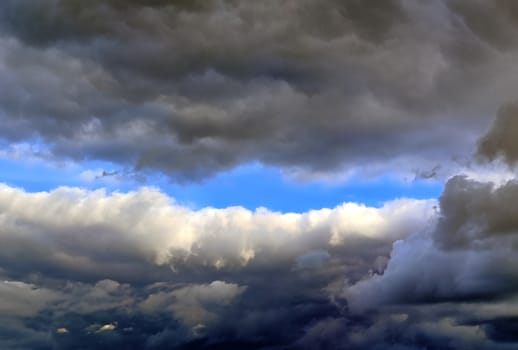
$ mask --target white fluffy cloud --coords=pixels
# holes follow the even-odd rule
[[[203,266],[221,269],[243,266],[252,263],[273,265],[281,261],[289,261],[314,249],[326,249],[354,246],[363,241],[388,242],[403,238],[427,225],[434,214],[434,201],[424,201],[403,199],[390,202],[378,209],[348,202],[333,209],[315,210],[300,214],[272,212],[266,209],[249,210],[239,207],[220,209],[209,208],[194,210],[175,204],[173,200],[157,190],[146,188],[134,192],[108,194],[103,191],[89,191],[72,188],[60,188],[50,192],[32,193],[2,185],[0,189],[0,258],[5,266],[15,265],[18,273],[31,273],[48,269],[71,276],[97,278],[127,279],[143,272],[142,267],[169,266],[174,269],[184,265]],[[26,263],[13,264],[17,256],[26,256]]]

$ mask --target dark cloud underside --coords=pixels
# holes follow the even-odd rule
[[[408,168],[429,168],[470,153],[478,132],[487,125],[484,120],[501,103],[509,99],[518,83],[509,70],[513,69],[516,47],[511,34],[516,28],[514,4],[506,2],[437,1],[433,3],[390,1],[370,4],[360,1],[155,1],[123,1],[7,0],[0,5],[2,91],[0,136],[9,141],[27,141],[39,136],[57,158],[102,159],[138,168],[159,170],[176,179],[197,180],[242,164],[256,161],[311,175],[333,173],[360,167],[378,169],[384,164],[388,171],[404,171]]]
[[[488,160],[494,160],[501,156],[502,156],[509,165],[514,166],[518,159],[518,143],[516,135],[518,134],[518,106],[515,104],[507,104],[500,109],[496,119],[491,129],[483,136],[479,142],[477,153],[480,158]]]

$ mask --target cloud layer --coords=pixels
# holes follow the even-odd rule
[[[7,349],[75,349],[81,344],[85,349],[127,348],[132,349],[250,348],[255,349],[459,349],[510,349],[516,345],[516,240],[517,224],[511,208],[518,194],[516,180],[496,185],[459,176],[449,180],[439,202],[402,199],[374,208],[352,203],[298,214],[234,208],[193,210],[176,204],[171,198],[151,188],[123,194],[62,188],[50,192],[30,193],[4,185],[0,187],[0,281],[1,346]]]
[[[132,349],[167,348],[172,340],[178,346],[202,348],[218,344],[248,344],[252,348],[294,346],[316,320],[340,315],[345,304],[341,294],[346,280],[354,282],[369,274],[382,271],[388,260],[392,242],[424,229],[435,218],[434,202],[403,199],[390,202],[377,209],[348,202],[333,209],[322,209],[299,214],[272,212],[261,208],[254,212],[238,207],[223,209],[207,208],[195,211],[175,204],[172,199],[154,189],[143,189],[125,194],[62,188],[50,192],[30,193],[4,185],[0,189],[0,275],[5,282],[0,282],[0,313],[9,325],[20,323],[13,332],[35,332],[34,340],[42,349],[52,343],[59,349],[76,348],[81,341],[94,349],[126,346]],[[20,343],[20,348],[34,347]]]
[[[0,102],[0,137],[10,142],[40,139],[55,157],[78,160],[101,159],[136,168],[158,170],[177,180],[201,179],[244,163],[259,162],[313,177],[346,171],[377,173],[433,169],[440,163],[448,169],[456,158],[472,153],[477,136],[499,105],[516,97],[516,39],[511,33],[517,29],[516,5],[509,1],[437,1],[430,3],[391,0],[367,5],[355,0],[238,2],[232,1],[139,1],[7,0],[0,5],[0,82],[3,93]]]
[[[3,0],[0,9],[0,154],[79,162],[101,160],[115,164],[115,171],[83,172],[84,178],[115,176],[129,169],[136,178],[152,170],[174,181],[198,181],[243,164],[260,163],[308,180],[356,173],[372,175],[412,171],[421,179],[451,175],[459,165],[469,167],[473,155],[483,162],[503,159],[512,171],[518,160],[517,114],[518,3],[510,0],[439,0],[434,2],[395,0],[372,3],[356,0],[187,1],[183,0]],[[146,188],[124,193],[65,188],[36,193],[0,184],[0,348],[9,350],[124,349],[395,349],[515,349],[518,342],[517,275],[516,269],[518,180],[491,182],[459,175],[449,179],[439,200],[396,199],[376,208],[354,203],[300,213],[281,213],[262,208],[252,211],[240,207],[191,209],[156,189]],[[488,122],[498,109],[495,124]]]

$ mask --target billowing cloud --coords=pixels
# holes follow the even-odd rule
[[[294,263],[294,259],[316,249],[340,250],[351,249],[366,243],[379,246],[410,234],[413,230],[425,226],[433,213],[434,201],[396,200],[378,209],[351,203],[347,203],[332,209],[321,209],[300,214],[272,212],[262,208],[254,212],[240,207],[221,209],[207,208],[195,211],[175,204],[171,198],[153,189],[143,189],[136,192],[107,194],[101,190],[92,192],[71,188],[61,188],[51,192],[29,193],[3,185],[0,189],[0,208],[4,214],[0,218],[1,234],[0,262],[12,268],[11,273],[27,274],[34,273],[48,273],[81,281],[115,278],[121,281],[147,281],[169,275],[171,270],[202,269],[224,270],[246,266],[274,266],[278,263]],[[19,255],[27,255],[26,259],[16,264],[12,263]]]
[[[467,344],[474,349],[506,349],[507,344],[513,344],[513,303],[518,277],[514,270],[516,238],[512,209],[515,181],[494,185],[463,177],[455,177],[448,182],[439,202],[400,199],[375,208],[349,203],[333,208],[300,213],[278,213],[260,209],[254,212],[241,208],[193,210],[176,204],[172,199],[152,188],[128,193],[111,193],[64,188],[50,192],[30,193],[3,185],[0,190],[1,223],[0,252],[4,282],[0,287],[3,325],[0,334],[27,334],[27,343],[0,340],[6,348],[50,346],[60,349],[72,349],[83,343],[86,349],[106,349],[116,347],[139,349],[242,347],[261,349],[333,349],[337,348],[380,349],[461,348]]]
[[[513,72],[517,45],[510,33],[516,28],[515,5],[503,0],[490,4],[480,1],[437,1],[430,3],[392,0],[373,5],[354,0],[237,2],[233,1],[188,2],[184,1],[90,1],[86,3],[73,0],[7,0],[0,5],[0,89],[5,92],[0,99],[0,137],[9,142],[39,140],[48,146],[52,157],[78,160],[101,159],[140,169],[155,169],[179,180],[202,179],[240,164],[259,162],[311,177],[347,171],[374,173],[435,169],[441,163],[441,173],[448,173],[456,157],[469,155],[481,130],[498,105],[513,98],[518,81]]]
[[[499,186],[493,184],[469,180],[463,177],[454,177],[448,182],[440,199],[440,205],[444,215],[439,222],[435,237],[438,243],[444,248],[460,248],[468,246],[481,249],[490,248],[499,241],[506,240],[512,240],[518,231],[518,220],[513,209],[513,203],[518,197],[518,184],[517,180],[511,180]]]
[[[308,325],[329,317],[340,317],[345,306],[341,293],[346,281],[355,282],[368,275],[383,270],[388,260],[392,243],[426,227],[435,220],[435,200],[398,199],[377,208],[347,202],[334,208],[297,213],[278,213],[262,208],[252,211],[240,207],[192,209],[176,204],[173,199],[155,189],[145,188],[129,193],[110,193],[63,187],[50,192],[31,193],[2,184],[0,188],[0,275],[7,281],[0,285],[0,312],[17,326],[17,332],[48,333],[58,349],[73,349],[80,343],[91,344],[97,350],[100,342],[108,348],[133,344],[131,349],[159,349],[180,346],[203,348],[215,344],[248,344],[251,348],[296,344]]]
[[[417,179],[442,178],[460,166],[470,168],[473,154],[486,161],[501,158],[513,168],[518,159],[516,108],[518,39],[518,4],[510,0],[366,1],[346,0],[187,1],[183,0],[5,0],[0,5],[0,155],[14,160],[34,157],[47,161],[109,161],[111,170],[84,170],[82,180],[119,180],[127,171],[139,178],[149,171],[161,173],[173,181],[198,181],[243,164],[264,164],[301,179],[330,178],[356,174],[414,173]],[[0,184],[0,348],[10,350],[47,349],[269,349],[412,349],[514,349],[518,341],[516,249],[518,226],[514,205],[518,199],[518,181],[490,168],[476,179],[458,175],[449,179],[439,200],[396,199],[374,208],[353,202],[296,214],[238,207],[192,209],[151,187],[123,193],[65,187],[36,193]],[[502,104],[492,127],[488,121]],[[480,179],[494,177],[498,184]]]
[[[436,330],[443,327],[450,327],[451,335],[458,340],[464,334],[472,338],[476,348],[504,349],[507,342],[514,347],[516,339],[512,337],[514,307],[518,282],[518,275],[514,268],[518,262],[516,256],[518,225],[513,208],[518,196],[516,179],[497,185],[457,176],[449,180],[439,201],[440,215],[436,223],[423,232],[416,233],[405,239],[394,243],[390,259],[383,273],[370,276],[348,286],[344,291],[352,311],[360,313],[375,310],[390,314],[396,312],[414,315],[428,309],[435,310],[436,316],[414,316],[416,322],[439,322],[428,328]],[[451,347],[455,349],[464,347],[459,344]]]

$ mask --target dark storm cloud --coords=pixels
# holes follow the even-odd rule
[[[487,133],[479,142],[478,151],[478,156],[483,159],[490,160],[494,160],[501,156],[510,165],[515,165],[518,159],[518,144],[516,136],[518,132],[518,106],[516,103],[506,105],[500,108],[496,119],[490,130]]]
[[[518,28],[518,5],[513,0],[498,0],[489,2],[477,0],[475,1],[465,1],[453,0],[448,3],[461,17],[468,28],[489,45],[499,49],[504,49],[518,44],[517,38],[514,34]],[[493,13],[498,16],[499,20],[495,22],[494,18],[488,18],[486,13]]]
[[[456,176],[449,179],[439,200],[439,217],[435,224],[405,239],[394,243],[392,253],[382,273],[376,273],[345,288],[345,296],[353,314],[379,313],[371,319],[373,323],[360,331],[364,346],[387,348],[387,343],[394,342],[403,347],[450,348],[510,349],[516,346],[516,312],[515,305],[518,277],[514,268],[518,262],[515,257],[518,244],[518,223],[514,204],[518,199],[518,185],[516,179],[492,182],[477,181],[464,176]],[[501,107],[491,128],[479,141],[477,153],[479,160],[492,161],[502,158],[509,166],[514,167],[518,158],[516,148],[516,102]],[[397,316],[399,327],[389,326],[382,321],[387,317]],[[511,2],[498,2],[499,6],[512,6]],[[401,322],[400,315],[405,319],[412,319],[411,323]],[[469,16],[474,16],[476,11],[469,10]],[[496,35],[498,31],[493,30],[491,35]],[[486,31],[490,28],[477,28]]]
[[[497,187],[492,183],[484,183],[458,176],[449,180],[439,201],[441,214],[435,227],[423,233],[418,233],[403,241],[395,243],[387,268],[383,273],[352,287],[353,298],[358,297],[365,307],[387,302],[430,302],[478,299],[479,300],[491,300],[516,293],[516,282],[518,277],[513,268],[517,263],[515,253],[518,241],[518,223],[513,203],[518,199],[518,186],[515,179]]]
[[[516,250],[518,246],[518,225],[514,204],[518,199],[518,186],[515,179],[498,185],[457,176],[449,180],[439,200],[440,210],[436,224],[403,240],[395,242],[385,270],[351,284],[345,290],[345,296],[353,313],[379,312],[383,315],[401,314],[413,315],[414,320],[396,332],[396,336],[415,334],[416,328],[422,331],[424,327],[436,335],[424,339],[423,347],[429,342],[434,344],[443,337],[447,342],[436,348],[447,348],[458,349],[465,348],[471,338],[472,344],[468,348],[495,349],[504,349],[516,346],[516,339],[511,335],[514,329],[515,301],[518,282]],[[374,321],[379,323],[384,317],[376,316]],[[416,319],[416,313],[422,314]]]
[[[504,38],[516,27],[511,4],[458,1],[416,2],[387,1],[368,5],[360,1],[272,1],[261,2],[211,1],[125,1],[25,0],[0,3],[0,78],[3,95],[0,102],[0,136],[12,142],[41,138],[58,158],[109,160],[142,169],[155,169],[181,180],[200,179],[243,163],[258,161],[293,172],[316,176],[364,167],[365,171],[427,169],[469,153],[478,131],[485,126],[484,118],[511,95],[518,82],[509,72],[516,57],[515,45]],[[484,13],[484,28],[474,27],[480,13]],[[462,125],[462,135],[454,131]]]
[[[518,182],[514,179],[500,186],[496,186],[492,183],[485,183],[469,180],[463,177],[455,177],[448,181],[445,190],[440,199],[440,204],[443,215],[439,221],[436,237],[437,241],[442,247],[455,249],[470,246],[482,249],[487,245],[493,245],[499,239],[512,240],[518,231],[518,221],[513,203],[518,199]]]

